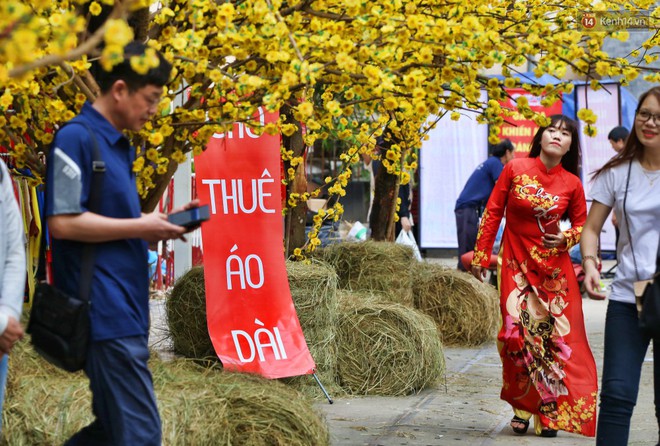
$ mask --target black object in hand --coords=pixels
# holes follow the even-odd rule
[[[210,210],[208,205],[201,206],[174,213],[168,215],[168,220],[170,223],[188,228],[192,228],[200,225],[201,223],[210,219]]]

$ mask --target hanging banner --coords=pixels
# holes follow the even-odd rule
[[[598,117],[594,126],[598,132],[592,137],[585,135],[583,130],[586,124],[580,121],[580,142],[582,150],[582,166],[584,180],[590,178],[590,174],[601,167],[616,154],[608,140],[608,133],[615,127],[620,126],[620,97],[618,84],[603,84],[602,89],[594,91],[587,85],[579,85],[575,87],[576,103],[576,110],[588,108]],[[585,194],[589,195],[590,182],[585,182]]]
[[[512,116],[503,116],[507,123],[502,125],[499,136],[500,139],[509,139],[515,147],[515,157],[526,157],[530,149],[531,142],[535,134],[539,127],[534,121],[526,118],[521,114],[517,112]],[[544,114],[548,116],[562,113],[562,103],[560,99],[549,107],[545,107],[540,103],[544,96],[535,96],[521,88],[511,88],[506,90],[510,97],[500,102],[501,107],[507,109],[516,110],[516,102],[519,97],[524,96],[527,100],[530,108],[535,112]]]
[[[457,248],[455,205],[457,199],[471,174],[479,164],[488,158],[488,126],[477,122],[477,113],[469,110],[463,110],[459,121],[450,120],[448,114],[437,122],[436,126],[428,132],[428,139],[423,142],[420,152],[420,198],[418,203],[420,211],[420,245],[425,248]],[[486,92],[481,90],[480,102],[487,102]],[[437,116],[430,116],[427,122],[436,122]]]
[[[215,350],[225,369],[258,374],[268,378],[280,378],[314,373],[315,365],[307,347],[291,297],[283,252],[283,223],[280,186],[280,137],[264,134],[260,137],[241,123],[235,123],[233,131],[213,135],[205,152],[195,158],[197,191],[201,202],[210,204],[212,218],[202,226],[208,329]],[[260,107],[258,117],[262,126],[279,118],[277,114],[264,112]]]
[[[582,130],[586,124],[580,121],[580,141],[582,152],[582,176],[585,193],[588,200],[588,206],[591,206],[590,193],[591,181],[589,181],[593,172],[601,167],[616,154],[609,142],[607,135],[615,127],[620,126],[620,93],[618,84],[603,84],[603,88],[595,91],[590,89],[588,85],[578,85],[575,90],[576,100],[576,110],[588,108],[596,114],[597,120],[595,124],[598,133],[593,137],[586,136]],[[616,230],[609,217],[604,223],[600,236],[600,245],[602,251],[616,251]]]

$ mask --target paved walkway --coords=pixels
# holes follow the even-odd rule
[[[499,357],[494,344],[472,349],[445,348],[445,354],[448,368],[445,381],[441,386],[410,397],[372,397],[336,399],[333,405],[319,402],[318,406],[326,415],[331,432],[333,445],[350,446],[367,445],[371,446],[438,445],[522,446],[543,444],[565,446],[594,445],[595,439],[560,432],[556,439],[537,438],[530,429],[525,436],[514,435],[508,425],[512,414],[508,405],[499,399],[501,380],[501,369]],[[632,430],[629,445],[642,446],[656,446],[658,435],[653,406],[652,353],[649,348],[643,372],[639,401],[633,417]],[[602,367],[604,318],[607,302],[584,298],[583,303],[587,331],[600,373]]]
[[[429,389],[417,395],[401,397],[336,398],[332,405],[321,399],[316,406],[324,412],[331,431],[333,446],[422,446],[431,445],[454,446],[519,446],[536,445],[570,446],[595,445],[595,440],[561,432],[555,439],[538,438],[530,431],[524,436],[514,435],[508,424],[512,414],[508,405],[499,399],[501,380],[501,369],[499,357],[494,343],[476,348],[445,348],[447,372],[441,385],[434,389]],[[650,349],[643,370],[639,401],[633,419],[629,446],[655,446],[658,439],[653,405],[652,354]],[[583,303],[587,331],[599,372],[602,368],[603,336],[606,302],[584,298]],[[152,300],[152,345],[165,357],[171,356],[171,344],[164,326],[165,314],[164,300]],[[445,264],[456,264],[450,258]]]

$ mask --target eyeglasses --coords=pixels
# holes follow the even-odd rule
[[[138,91],[139,95],[143,98],[148,107],[151,108],[157,107],[160,103],[162,99],[162,95],[157,96],[157,97],[153,96],[151,97],[141,91]]]
[[[656,114],[654,114],[650,112],[645,110],[640,110],[642,111],[638,111],[636,116],[639,121],[645,123],[652,119],[654,124],[659,125],[660,125],[660,113]]]

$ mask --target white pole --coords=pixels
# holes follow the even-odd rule
[[[190,183],[192,175],[190,156],[190,151],[186,155],[186,160],[178,166],[173,178],[174,184],[174,192],[170,198],[172,201],[172,210],[187,203],[192,199],[192,187]],[[190,243],[190,238],[186,237],[189,241],[174,240],[171,246],[174,253],[174,281],[185,274],[192,266],[192,246]],[[185,95],[187,84],[184,82],[180,93],[176,96],[172,102],[172,110],[183,105],[185,101]]]
[[[186,161],[180,164],[175,172],[173,179],[174,183],[172,201],[173,209],[184,205],[190,201],[192,197],[191,184],[191,164],[190,151],[186,155]],[[192,247],[188,236],[188,242],[183,242],[177,239],[173,241],[174,263],[174,280],[176,280],[188,271],[192,266]],[[178,106],[182,106],[185,101],[185,88],[183,88],[181,93],[174,98],[172,105],[172,109]],[[184,87],[188,86],[183,82]]]
[[[179,165],[173,177],[174,182],[173,201],[173,209],[182,206],[190,201],[192,193],[191,182],[191,168],[190,151],[186,156],[186,161]],[[192,247],[190,239],[190,234],[187,235],[187,243],[177,239],[173,241],[174,263],[174,279],[177,279],[187,272],[192,266]]]

